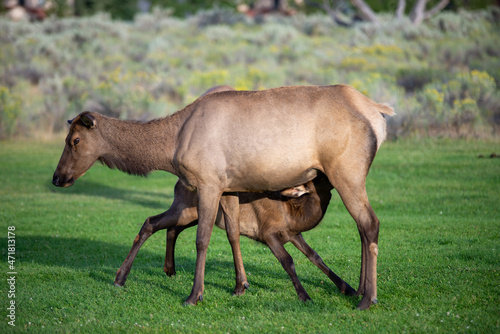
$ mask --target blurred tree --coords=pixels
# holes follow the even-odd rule
[[[307,14],[319,10],[327,13],[334,21],[343,26],[351,26],[355,20],[379,22],[375,13],[384,12],[395,12],[397,18],[408,15],[412,22],[417,25],[445,8],[454,10],[458,8],[462,8],[470,10],[481,9],[494,5],[500,5],[500,0],[393,0],[389,1],[379,0],[3,0],[3,10],[10,10],[15,7],[24,7],[34,9],[27,5],[32,2],[38,4],[36,9],[41,8],[49,14],[55,14],[59,16],[75,15],[80,16],[92,15],[98,12],[109,12],[112,18],[119,19],[131,20],[137,12],[148,12],[155,6],[172,9],[175,16],[184,17],[195,14],[199,11],[210,9],[215,7],[240,10],[245,7],[248,15],[252,12],[278,12],[289,15],[299,11]]]
[[[359,11],[360,15],[361,16],[363,20],[370,22],[379,23],[379,21],[377,17],[369,5],[367,5],[365,1],[361,0],[351,0],[352,5],[356,7]]]
[[[215,7],[226,8],[230,8],[235,9],[241,1],[233,0],[168,0],[150,0],[151,7],[159,6],[160,7],[173,9],[173,15],[180,17],[185,17],[190,15],[194,15],[198,11],[211,9]]]
[[[92,15],[98,12],[109,12],[112,18],[117,19],[131,20],[134,16],[138,10],[138,0],[75,0],[75,15],[78,16]]]
[[[399,19],[407,15],[407,2],[406,0],[391,1],[371,0],[305,0],[305,5],[309,7],[318,8],[324,11],[338,24],[345,26],[350,26],[355,21],[359,19],[369,22],[380,23],[375,12],[388,12],[395,11],[395,15]],[[419,25],[424,21],[435,15],[444,9],[454,9],[458,8],[477,9],[484,8],[491,5],[498,5],[498,0],[481,0],[477,1],[459,0],[408,0],[411,9],[408,14],[410,21],[415,25]],[[354,8],[357,14],[351,13]]]
[[[416,25],[420,25],[423,21],[435,15],[445,8],[449,4],[450,0],[442,0],[429,10],[426,10],[427,5],[429,0],[417,0],[412,9],[410,13],[410,19],[412,23]],[[399,11],[404,11],[404,7],[406,2],[405,0],[399,0],[398,8]],[[401,7],[403,9],[399,9]]]

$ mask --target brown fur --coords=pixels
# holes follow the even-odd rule
[[[143,174],[150,170],[164,170],[177,175],[189,191],[197,191],[199,221],[196,240],[197,256],[194,284],[186,303],[195,304],[201,299],[204,288],[204,273],[207,249],[220,203],[235,261],[237,280],[237,291],[247,285],[239,244],[239,203],[235,191],[276,191],[303,184],[314,179],[319,171],[324,173],[335,188],[358,227],[362,243],[362,263],[358,293],[364,296],[358,308],[366,310],[376,299],[376,256],[369,251],[369,245],[378,244],[379,222],[369,203],[365,186],[365,180],[376,150],[385,138],[385,121],[382,114],[393,114],[392,109],[374,102],[347,85],[331,86],[293,86],[260,91],[227,91],[205,95],[172,116],[145,123],[120,121],[92,113],[80,114],[71,125],[64,151],[53,178],[53,183],[58,186],[70,186],[99,159],[124,171]]]
[[[330,200],[332,187],[323,174],[304,186],[309,193],[298,198],[285,197],[278,192],[252,193],[239,193],[240,213],[240,230],[241,234],[268,245],[290,277],[300,299],[304,301],[311,299],[301,284],[296,274],[293,259],[282,245],[290,241],[333,281],[342,293],[349,295],[355,294],[355,290],[351,287],[326,266],[321,258],[303,239],[301,232],[309,230],[318,225],[325,213]],[[175,275],[174,247],[179,234],[185,229],[196,225],[198,220],[196,194],[187,190],[179,181],[175,187],[174,202],[169,210],[160,215],[148,218],[135,239],[131,250],[116,275],[115,284],[119,286],[124,286],[136,255],[143,244],[150,236],[160,230],[167,229],[167,242],[164,272],[169,276]],[[225,223],[220,211],[215,225],[225,230]],[[243,291],[235,291],[236,295]]]

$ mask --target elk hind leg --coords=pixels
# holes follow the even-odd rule
[[[377,303],[377,268],[378,246],[379,222],[368,200],[365,184],[366,173],[361,170],[356,171],[355,168],[347,172],[342,174],[342,169],[337,169],[329,179],[338,192],[343,202],[350,214],[356,222],[361,239],[362,249],[360,279],[359,287],[357,293],[364,296],[358,305],[358,309],[368,309],[372,303]]]

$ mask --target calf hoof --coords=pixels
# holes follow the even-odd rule
[[[114,284],[115,287],[123,287],[124,285],[125,284],[121,283],[115,281]]]
[[[303,292],[298,295],[300,300],[302,300],[304,302],[312,301],[312,300],[308,294],[306,293],[308,292]]]
[[[348,296],[352,296],[357,295],[357,294],[356,290],[351,287],[351,286],[346,283],[341,292],[346,295]]]

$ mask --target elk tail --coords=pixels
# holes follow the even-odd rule
[[[381,114],[390,116],[394,116],[395,114],[394,109],[390,106],[387,104],[378,104],[377,107],[377,109]]]

